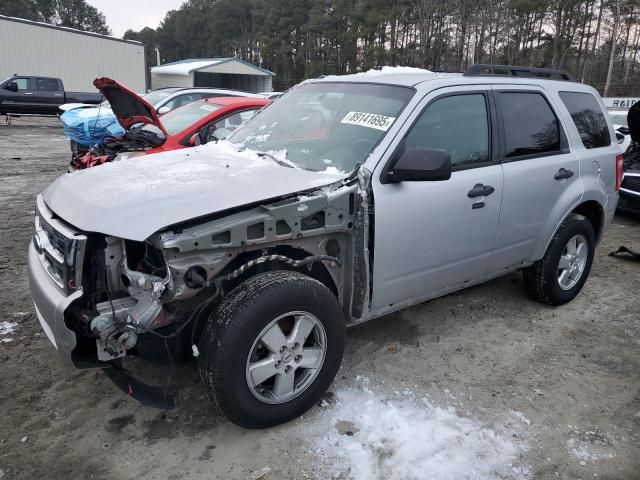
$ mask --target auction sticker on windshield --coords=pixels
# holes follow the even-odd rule
[[[387,131],[395,119],[397,117],[390,117],[378,114],[361,112],[350,111],[341,121],[341,123],[355,125],[372,128],[384,131]]]

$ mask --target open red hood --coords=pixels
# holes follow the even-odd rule
[[[139,123],[154,125],[162,131],[166,137],[168,135],[160,120],[155,108],[138,95],[123,85],[116,81],[106,77],[94,79],[93,84],[102,94],[109,103],[113,112],[121,126],[126,130],[133,125]]]

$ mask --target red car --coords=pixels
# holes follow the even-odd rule
[[[122,137],[106,138],[102,144],[93,147],[88,151],[72,158],[71,169],[84,169],[114,160],[189,147],[224,138],[263,107],[268,104],[270,100],[239,97],[217,97],[199,100],[178,108],[160,116],[148,102],[116,81],[106,78],[99,78],[93,83],[101,92],[109,103],[113,112],[121,126],[126,130]]]

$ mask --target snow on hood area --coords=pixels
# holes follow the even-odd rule
[[[278,158],[286,158],[286,152],[268,152],[277,159],[248,150],[240,151],[228,142],[219,142],[191,148],[126,159],[63,175],[48,187],[43,194],[45,202],[56,214],[75,227],[86,231],[103,233],[133,240],[142,240],[166,226],[236,207],[246,205],[328,185],[344,178],[347,174],[331,170],[318,172],[294,168]]]
[[[305,437],[311,438],[309,447],[316,455],[322,478],[365,480],[435,480],[529,478],[528,469],[522,459],[527,446],[511,431],[499,431],[488,427],[472,417],[460,415],[453,407],[437,407],[425,398],[417,398],[410,389],[391,397],[368,389],[364,386],[337,392],[335,406],[323,401],[324,411]]]

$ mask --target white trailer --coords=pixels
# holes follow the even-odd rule
[[[93,80],[98,77],[110,77],[124,84],[134,91],[144,93],[146,89],[145,47],[142,43],[74,29],[0,15],[0,80],[16,74],[61,78],[67,91],[94,92]]]

